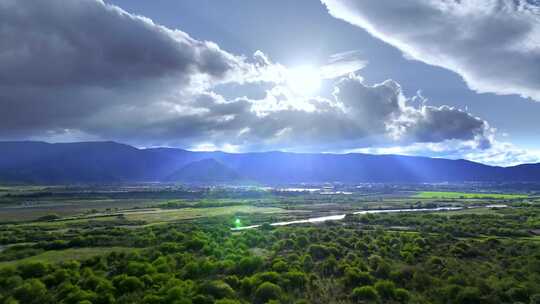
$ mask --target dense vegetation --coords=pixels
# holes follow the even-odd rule
[[[530,235],[530,231],[540,227],[540,208],[521,208],[512,209],[493,210],[497,212],[489,212],[482,214],[447,214],[425,213],[412,216],[406,213],[369,214],[360,216],[356,216],[351,220],[367,225],[382,225],[388,227],[402,227],[428,233],[444,233],[449,234],[455,237],[470,237],[486,235],[497,236],[518,237],[522,237]]]
[[[383,214],[348,217],[344,222],[329,222],[321,225],[291,226],[274,229],[266,225],[259,229],[234,232],[229,230],[234,218],[226,217],[160,225],[123,227],[120,219],[100,222],[78,223],[66,230],[43,229],[43,225],[5,226],[1,232],[3,243],[23,242],[0,253],[0,260],[7,261],[0,264],[0,303],[277,303],[540,303],[540,241],[525,231],[540,228],[540,212],[534,206],[485,214],[465,214],[451,216],[432,214]],[[32,260],[17,262],[20,258],[33,256],[41,252],[56,252],[60,254],[68,248],[105,248],[112,246],[133,249],[105,254],[79,261],[68,261],[58,264]],[[408,231],[392,231],[392,226],[407,226]],[[503,228],[517,232],[510,234]]]

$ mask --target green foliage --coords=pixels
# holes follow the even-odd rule
[[[381,298],[386,299],[390,299],[394,298],[395,294],[395,285],[393,282],[385,280],[381,280],[376,283],[374,287]]]
[[[128,293],[138,291],[144,289],[144,284],[138,277],[130,276],[124,274],[113,278],[112,282],[116,289],[119,293]]]
[[[252,274],[262,267],[263,263],[263,262],[262,258],[255,256],[249,256],[251,257],[246,257],[242,258],[238,264],[238,266],[236,272],[241,275],[248,275]]]
[[[256,290],[255,295],[255,299],[256,303],[266,303],[271,300],[277,300],[281,298],[283,293],[281,288],[277,285],[269,282],[263,282]]]
[[[209,295],[213,297],[218,299],[227,298],[235,298],[235,291],[226,283],[222,281],[211,281],[209,282],[204,282],[199,288],[199,292],[203,294]]]
[[[353,289],[352,293],[352,297],[355,301],[363,303],[365,302],[367,303],[378,302],[379,300],[379,296],[377,290],[372,286],[361,286],[363,287],[358,287]]]
[[[458,293],[456,298],[456,302],[462,304],[467,304],[480,303],[481,301],[480,291],[478,288],[472,287],[464,287]]]
[[[23,278],[37,278],[41,277],[45,275],[47,271],[47,265],[46,265],[42,262],[29,262],[18,265],[18,270]]]
[[[186,303],[196,304],[281,303],[285,304],[322,303],[487,303],[540,303],[540,254],[540,244],[534,236],[508,238],[498,236],[499,230],[482,237],[462,236],[456,239],[446,232],[455,220],[463,226],[460,231],[490,231],[485,227],[503,220],[510,227],[534,227],[539,211],[532,207],[501,211],[502,215],[473,215],[447,216],[422,214],[369,216],[365,221],[377,225],[376,229],[364,225],[358,216],[336,225],[303,225],[234,232],[230,230],[231,217],[187,223],[147,226],[129,229],[112,228],[66,231],[47,241],[39,230],[30,229],[25,234],[26,241],[31,241],[34,232],[35,243],[12,246],[0,255],[14,258],[0,265],[0,303],[50,303],[139,304]],[[408,224],[419,231],[389,231],[382,227]],[[30,249],[40,249],[39,255],[17,259],[16,254],[26,252]],[[129,250],[95,246],[95,244],[124,244]],[[62,248],[73,245],[78,248]],[[92,251],[91,255],[81,254]]]
[[[414,197],[421,198],[446,199],[507,199],[523,199],[528,197],[527,195],[515,194],[486,193],[475,193],[453,192],[431,191],[426,191],[418,193]]]
[[[349,267],[345,270],[345,274],[343,279],[345,287],[352,288],[361,285],[368,285],[372,283],[369,273],[362,272],[356,267]]]
[[[14,298],[18,300],[19,302],[23,303],[34,304],[32,303],[38,304],[47,303],[51,300],[47,292],[46,286],[39,279],[35,279],[28,280],[18,287],[14,289],[13,294]]]

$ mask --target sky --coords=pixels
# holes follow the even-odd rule
[[[501,166],[540,162],[540,2],[533,0],[484,0],[466,1],[448,0],[366,1],[344,0],[165,0],[143,1],[122,0],[32,1],[0,0],[0,140],[36,140],[59,142],[112,140],[140,147],[176,147],[194,150],[219,150],[231,152],[270,151],[399,154],[465,159]]]

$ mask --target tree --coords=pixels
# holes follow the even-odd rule
[[[253,273],[258,270],[262,266],[263,262],[262,258],[261,258],[257,256],[252,256],[254,257],[245,257],[241,259],[237,266],[237,273],[241,275],[249,275]]]
[[[375,288],[380,296],[384,299],[390,299],[394,297],[395,290],[395,286],[393,282],[385,280],[381,280],[383,281],[379,281],[375,284]]]
[[[410,294],[406,289],[400,288],[396,288],[394,294],[394,298],[401,303],[408,303],[408,302],[410,298]]]
[[[22,264],[18,266],[18,270],[23,278],[37,278],[41,277],[45,275],[47,271],[47,265],[41,262],[28,262]]]
[[[272,269],[278,272],[286,272],[289,268],[289,267],[286,262],[282,260],[279,260],[272,265]]]
[[[236,295],[235,294],[234,290],[226,283],[222,281],[212,281],[210,282],[206,282],[202,284],[199,288],[199,292],[203,294],[211,295],[213,297],[218,299],[227,298],[232,298]]]
[[[113,279],[113,283],[117,289],[117,291],[121,294],[128,293],[144,289],[144,285],[142,281],[136,277],[124,275],[119,275],[121,276],[118,276]]]
[[[260,285],[257,289],[255,293],[255,299],[257,303],[265,303],[269,301],[270,300],[277,300],[281,298],[282,294],[282,289],[277,285],[269,282],[265,282]]]
[[[372,286],[361,286],[363,287],[358,287],[353,289],[352,296],[353,300],[357,301],[358,302],[376,302],[379,300],[379,296],[376,289]]]
[[[283,275],[285,279],[287,282],[287,286],[291,288],[292,289],[303,289],[307,281],[306,275],[302,272],[296,271],[290,271],[292,272],[288,272]]]
[[[50,299],[47,294],[47,289],[45,285],[40,280],[36,279],[30,279],[14,290],[14,295],[17,300],[21,303],[34,304],[38,304],[49,303]]]
[[[90,291],[81,290],[80,288],[74,288],[73,291],[68,294],[67,294],[63,300],[64,303],[69,304],[77,304],[83,301],[88,301],[93,302],[96,300],[97,296],[94,292]]]
[[[308,250],[310,254],[313,259],[318,260],[326,258],[328,256],[329,252],[328,248],[325,246],[317,244],[312,244],[314,245],[309,246]]]
[[[480,292],[478,288],[474,287],[466,287],[462,289],[461,289],[456,298],[458,304],[469,304],[480,303],[481,301]]]
[[[185,290],[180,286],[176,286],[168,290],[166,298],[166,303],[191,303],[190,299],[189,301],[189,296],[187,295]]]
[[[356,267],[348,267],[345,271],[345,273],[344,282],[347,287],[352,288],[356,286],[368,285],[372,284],[374,280],[373,276],[368,273],[369,272],[364,272],[360,271],[360,269]]]
[[[311,255],[304,255],[301,260],[302,266],[304,270],[304,271],[309,272],[313,269],[314,265],[313,259],[312,259]]]

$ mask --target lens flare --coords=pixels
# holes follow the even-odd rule
[[[302,67],[291,68],[287,73],[286,78],[287,86],[295,93],[299,95],[308,96],[315,94],[320,89],[321,83],[321,77],[319,69],[309,66],[300,66]]]

